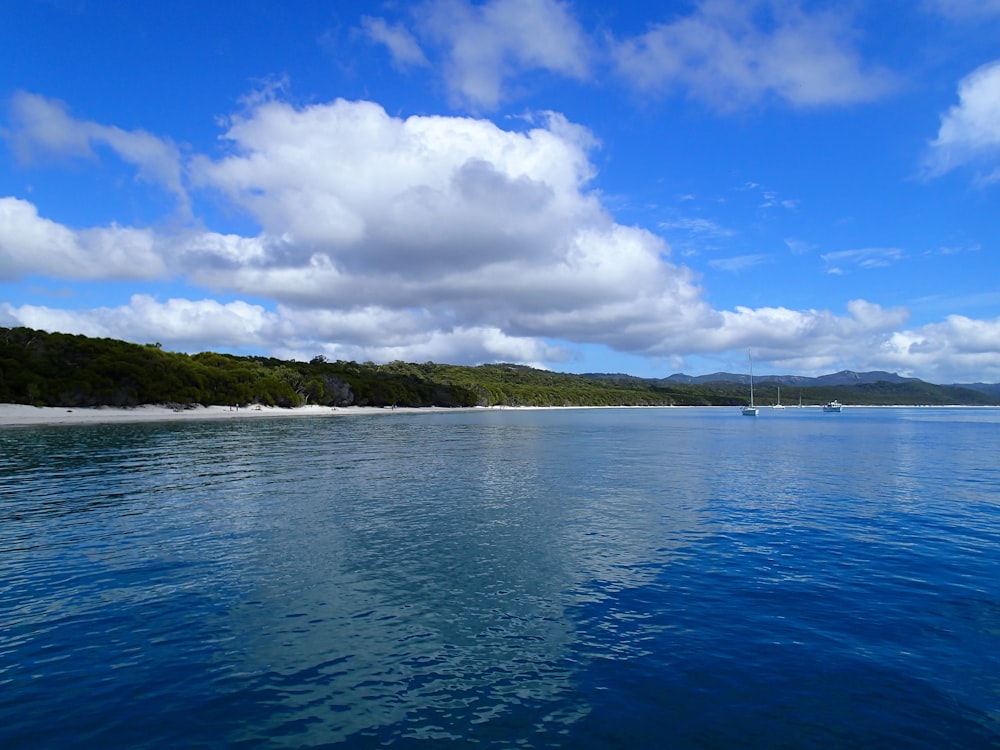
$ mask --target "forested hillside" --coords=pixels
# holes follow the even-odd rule
[[[310,404],[337,406],[436,406],[453,407],[483,405],[652,405],[672,403],[670,395],[647,385],[623,386],[510,365],[459,366],[394,362],[383,365],[328,360],[318,356],[308,363],[206,352],[192,355],[163,351],[158,344],[140,345],[114,340],[39,331],[25,328],[0,328],[0,402],[21,403],[49,406],[132,406],[151,403],[248,404],[256,403],[288,407]]]
[[[563,374],[510,364],[463,366],[433,363],[413,364],[398,361],[382,365],[313,358],[309,363],[206,352],[192,355],[163,351],[158,344],[138,345],[117,340],[47,332],[23,328],[0,328],[0,402],[75,407],[107,405],[125,407],[147,404],[259,404],[289,407],[311,404],[338,406],[573,406],[740,405],[748,398],[748,386],[734,381],[695,385],[625,376]],[[835,398],[847,404],[936,404],[991,405],[1000,403],[998,395],[951,386],[938,386],[919,381],[881,382],[854,386],[801,388],[781,393],[784,403],[816,404]],[[758,403],[766,405],[776,397],[776,384],[761,383],[756,390]]]

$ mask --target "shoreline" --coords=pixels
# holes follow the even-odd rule
[[[196,405],[176,408],[162,405],[144,405],[133,407],[43,407],[21,404],[0,404],[0,427],[46,425],[98,424],[174,421],[253,419],[289,417],[326,417],[467,411],[486,407],[451,408],[439,407],[336,407],[313,405],[289,408],[267,406],[233,407],[217,405],[208,406]]]
[[[424,407],[366,407],[356,406],[338,407],[311,405],[290,408],[267,406],[235,407],[216,405],[209,406],[195,405],[176,407],[161,405],[144,405],[133,407],[43,407],[21,404],[0,403],[0,428],[22,426],[105,424],[145,422],[285,418],[290,417],[342,417],[376,415],[448,413],[474,411],[513,410],[517,411],[587,409],[672,409],[711,408],[725,409],[736,408],[731,406],[705,407],[675,406],[560,406]],[[929,409],[955,408],[960,409],[996,409],[996,406],[933,405],[845,405],[846,410],[896,408]],[[817,405],[802,407],[811,410],[822,408]],[[786,407],[786,411],[797,411],[799,407]],[[771,407],[759,407],[767,411]]]

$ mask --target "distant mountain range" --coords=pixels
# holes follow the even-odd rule
[[[767,382],[798,387],[820,387],[862,385],[878,383],[923,383],[921,379],[901,376],[895,373],[880,371],[859,372],[843,370],[835,373],[814,377],[791,375],[767,375],[755,376],[755,382],[762,383]],[[749,384],[749,374],[718,372],[700,376],[691,376],[679,373],[663,378],[661,382],[667,382],[696,385],[720,382],[727,382]],[[961,383],[945,384],[949,387],[965,388],[987,394],[994,397],[1000,397],[1000,383]]]
[[[755,382],[769,382],[800,387],[843,386],[858,385],[882,382],[897,383],[920,382],[920,379],[904,377],[894,373],[875,371],[860,373],[848,370],[844,370],[839,372],[816,377],[811,377],[792,375],[755,375]],[[700,376],[691,376],[678,373],[662,379],[666,382],[689,384],[703,384],[717,382],[749,383],[749,374],[718,372]]]

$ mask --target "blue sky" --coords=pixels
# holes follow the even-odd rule
[[[747,348],[754,350],[755,372],[812,375],[841,370],[889,370],[939,383],[1000,380],[1000,0],[883,0],[879,2],[752,0],[612,4],[547,0],[429,0],[413,3],[275,1],[110,3],[88,0],[26,1],[6,6],[0,26],[0,324],[159,343],[167,349],[365,361],[519,362],[566,372],[626,372],[642,376],[746,370]]]

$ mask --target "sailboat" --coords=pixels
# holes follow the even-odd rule
[[[777,388],[777,402],[771,406],[774,409],[783,409],[786,407],[780,403],[780,385]]]
[[[744,416],[751,416],[756,417],[758,414],[758,408],[754,404],[753,379],[752,364],[752,354],[748,349],[748,355],[750,367],[750,399],[749,404],[743,407],[741,411]]]

